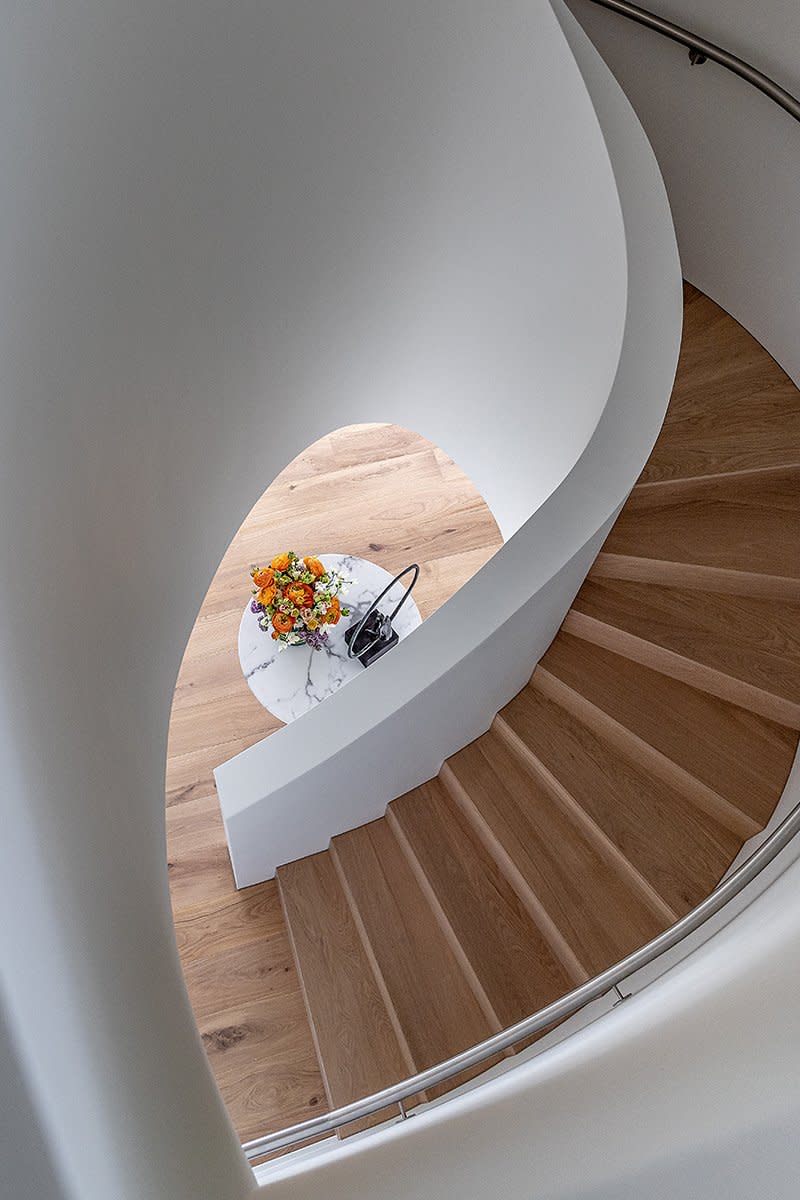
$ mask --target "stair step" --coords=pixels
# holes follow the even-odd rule
[[[720,595],[667,586],[606,579],[586,579],[562,628],[589,641],[601,641],[607,648],[792,728],[800,728],[800,604],[737,596]],[[597,622],[622,636],[596,629],[590,622]]]
[[[707,566],[730,570],[800,579],[800,464],[775,470],[737,475],[722,475],[673,482],[656,487],[634,489],[602,548],[607,553]]]
[[[586,824],[563,806],[493,729],[449,760],[448,767],[458,784],[461,804],[497,859],[508,860],[559,932],[589,975],[596,974],[654,937],[670,923],[669,916],[655,909],[628,873],[621,872],[606,851],[604,844],[587,830]]]
[[[712,891],[741,846],[743,839],[688,801],[678,790],[655,778],[572,715],[536,690],[535,679],[499,714],[543,766],[581,806],[676,914],[682,915]]]
[[[643,481],[714,474],[797,462],[797,449],[800,445],[800,408],[796,386],[758,342],[706,296],[698,296],[685,306],[684,334],[675,385],[663,429],[641,477]]]
[[[414,1073],[413,1063],[398,1037],[329,852],[323,852],[280,867],[277,874],[285,916],[330,1107],[339,1107],[379,1090]],[[384,1113],[367,1123],[386,1118]]]
[[[501,1027],[508,1027],[567,992],[585,977],[582,971],[569,972],[556,955],[485,845],[438,778],[391,802],[388,812],[394,827],[405,842],[452,945],[459,945]]]
[[[541,661],[539,666],[580,694],[655,749],[716,792],[749,817],[756,828],[764,827],[787,780],[793,761],[797,738],[791,730],[587,641],[561,631]]]
[[[403,850],[386,819],[381,819],[332,839],[331,852],[377,973],[382,978],[387,996],[416,1071],[441,1062],[498,1031],[499,1025],[493,1013],[485,1013],[454,951],[432,913],[426,897]],[[433,1097],[465,1080],[464,1076],[428,1093]]]
[[[598,555],[587,578],[594,580],[601,579],[628,580],[730,595],[747,596],[775,601],[800,602],[800,580],[789,577],[629,555],[603,552]]]

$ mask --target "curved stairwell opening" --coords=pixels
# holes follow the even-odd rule
[[[522,1019],[642,945],[697,905],[721,880],[745,843],[761,834],[781,796],[797,750],[800,717],[800,393],[772,359],[733,319],[687,283],[683,347],[672,400],[657,444],[560,630],[526,687],[499,712],[490,730],[445,762],[438,776],[391,803],[383,818],[334,838],[328,850],[278,868],[281,898],[329,1104],[337,1108],[428,1067]],[[464,1081],[458,1077],[419,1101],[429,1100]]]

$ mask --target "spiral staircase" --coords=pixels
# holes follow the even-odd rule
[[[667,417],[650,459],[555,639],[525,688],[498,713],[489,731],[444,763],[438,777],[392,802],[383,818],[334,838],[328,850],[279,868],[280,893],[329,1103],[337,1108],[435,1064],[517,1022],[618,960],[682,917],[716,887],[746,842],[763,831],[781,795],[797,749],[800,720],[800,394],[774,362],[740,326],[699,291],[686,284],[683,353]],[[461,1075],[419,1101],[464,1082]]]
[[[657,444],[631,493],[664,419],[679,343],[680,269],[726,303],[797,376],[794,318],[795,127],[776,145],[748,135],[757,102],[783,122],[800,116],[800,103],[749,63],[622,0],[595,0],[663,33],[709,65],[687,85],[637,67],[687,172],[661,171],[637,114],[562,0],[252,3],[68,0],[57,10],[37,1],[12,6],[2,45],[4,335],[0,451],[0,734],[4,781],[0,1025],[0,1192],[21,1200],[249,1200],[262,1182],[271,1199],[480,1200],[497,1193],[574,1200],[795,1195],[798,1158],[798,778],[800,615],[797,514],[800,432],[797,389],[738,325],[689,286],[681,373]],[[506,540],[493,561],[357,683],[229,764],[226,826],[252,854],[238,882],[265,881],[280,862],[278,885],[331,1107],[392,1084],[415,1118],[273,1161],[269,1180],[250,1170],[267,1142],[244,1152],[205,1055],[181,970],[169,897],[163,802],[168,720],[182,648],[223,549],[260,492],[305,445],[338,427],[377,419],[416,429],[449,452],[485,495]],[[632,997],[550,1043],[543,1015],[506,1027],[554,998],[606,983],[605,965],[702,911],[709,892],[732,902],[670,947]],[[476,1079],[425,1068],[470,1045],[468,1076],[517,1049]],[[265,865],[270,830],[305,837],[314,816],[313,839]],[[284,1130],[274,1150],[353,1124],[326,1112],[311,1133]],[[759,12],[751,55],[771,70]],[[776,4],[767,24],[793,31],[797,20]],[[706,182],[700,169],[719,142],[727,151]],[[711,105],[725,127],[710,137],[704,113]],[[372,1122],[383,1093],[356,1116]]]

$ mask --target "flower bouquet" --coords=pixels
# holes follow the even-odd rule
[[[252,566],[250,573],[254,587],[250,610],[257,616],[260,627],[283,645],[307,645],[316,650],[322,650],[328,639],[327,626],[337,624],[341,616],[348,616],[350,610],[342,607],[339,597],[351,582],[338,572],[328,571],[318,558],[311,556],[301,558],[292,551],[277,554],[268,566]]]

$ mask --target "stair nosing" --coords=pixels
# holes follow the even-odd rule
[[[540,664],[536,669],[529,685],[573,715],[593,731],[603,737],[628,758],[689,799],[696,807],[721,823],[733,833],[747,840],[761,832],[763,826],[723,796],[596,704]]]
[[[459,781],[449,764],[444,762],[439,777],[443,785],[474,828],[553,953],[576,986],[590,978],[590,974],[569,944],[566,938],[548,913],[544,905],[513,860],[511,856],[476,807],[464,785]]]
[[[455,932],[398,818],[390,803],[386,811],[386,819],[392,832],[407,860],[439,926],[458,962],[473,993],[493,1032],[501,1032],[504,1028],[480,980],[474,967]]]
[[[491,726],[510,748],[537,777],[557,803],[574,819],[580,823],[601,854],[612,868],[627,878],[633,888],[656,916],[670,925],[678,921],[678,915],[630,861],[620,848],[615,844],[564,786],[541,761],[499,713]]]
[[[653,642],[573,608],[567,614],[561,627],[562,631],[611,651],[645,666],[793,730],[800,730],[800,704],[775,694]]]
[[[785,576],[662,559],[640,555],[632,555],[603,551],[596,558],[587,578],[653,583],[668,586],[679,586],[721,594],[747,596],[759,599],[770,599],[800,602],[800,580]]]
[[[631,492],[660,488],[665,489],[672,487],[677,490],[682,487],[720,478],[737,478],[777,473],[800,466],[797,460],[783,463],[759,467],[742,468],[730,471],[723,471],[704,473],[699,475],[679,476],[662,479],[641,481],[635,484]]]

